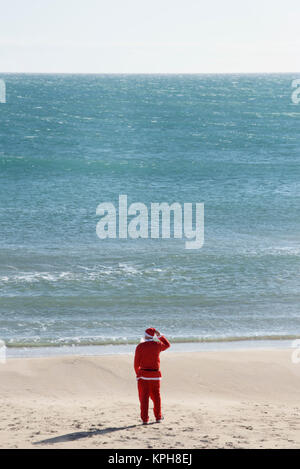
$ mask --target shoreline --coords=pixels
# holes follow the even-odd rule
[[[114,355],[133,354],[138,343],[134,344],[83,345],[67,346],[37,347],[6,347],[6,357],[8,360],[16,358],[40,358],[53,357],[76,356],[99,356]],[[217,342],[193,342],[171,343],[171,347],[168,353],[178,352],[182,353],[191,352],[226,351],[244,350],[287,349],[292,348],[293,340],[289,339],[274,339],[270,340],[244,340]]]

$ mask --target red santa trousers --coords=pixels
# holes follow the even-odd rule
[[[138,388],[140,404],[141,412],[141,418],[143,422],[148,422],[149,418],[148,410],[149,408],[149,397],[153,401],[154,407],[153,409],[156,420],[160,420],[162,416],[161,413],[161,405],[160,384],[160,380],[152,380],[138,379]]]

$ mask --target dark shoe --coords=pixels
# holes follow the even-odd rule
[[[148,425],[148,422],[144,422],[141,424],[145,425]]]
[[[164,417],[160,417],[162,418],[156,420],[156,423],[161,423],[162,421],[163,419],[164,421]]]

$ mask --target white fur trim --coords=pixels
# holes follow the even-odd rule
[[[152,378],[144,377],[138,377],[137,380],[141,379],[146,380],[161,380],[161,377]]]

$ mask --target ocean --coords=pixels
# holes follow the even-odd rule
[[[266,75],[7,75],[0,76],[6,83],[6,103],[0,104],[0,339],[14,349],[63,346],[124,345],[137,343],[146,327],[154,326],[176,343],[217,343],[238,341],[289,340],[300,336],[300,106],[291,101],[291,83],[296,74]],[[103,202],[118,203],[119,194],[126,194],[129,203],[140,202],[149,205],[154,202],[205,203],[204,246],[197,250],[186,250],[182,239],[99,239],[96,234],[97,206]]]

